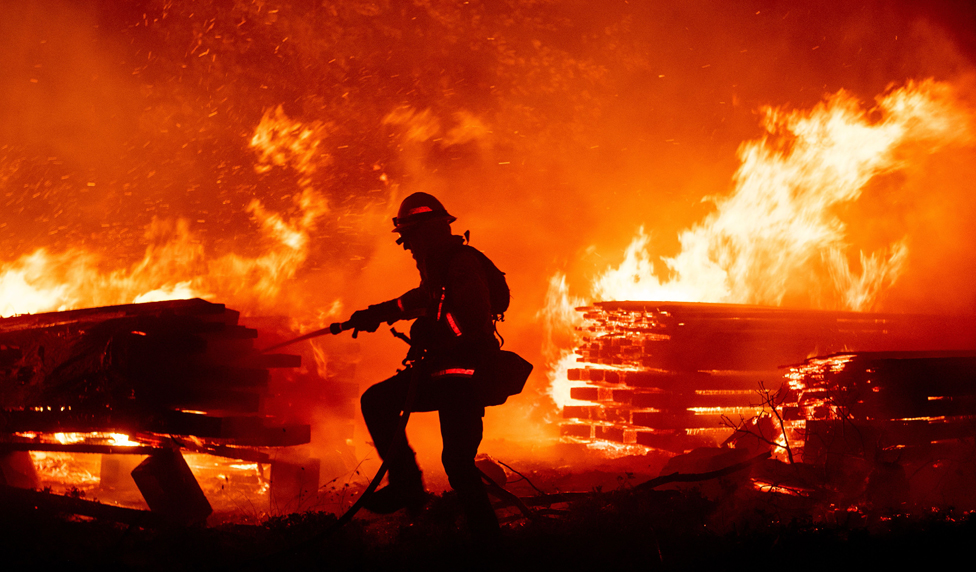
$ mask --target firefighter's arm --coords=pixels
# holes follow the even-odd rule
[[[418,288],[409,291],[398,298],[370,306],[366,309],[354,312],[349,321],[354,330],[353,334],[354,338],[360,331],[375,332],[383,321],[390,324],[402,319],[412,319],[418,317],[424,313],[424,293]]]

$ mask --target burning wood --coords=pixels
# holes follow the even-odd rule
[[[972,435],[976,425],[976,352],[856,352],[811,359],[790,369],[780,400],[784,417],[788,422],[786,436],[802,454],[804,462],[825,463],[828,456],[845,455],[869,459],[879,458],[886,451],[898,451],[901,456],[929,455],[935,450]]]
[[[175,494],[184,507],[178,520],[197,521],[209,514],[210,507],[179,452],[182,447],[200,453],[259,462],[271,461],[265,448],[299,445],[310,441],[310,425],[288,423],[268,413],[269,369],[299,367],[300,355],[264,354],[253,347],[258,331],[238,325],[239,313],[219,304],[194,299],[21,316],[0,321],[0,441],[6,484],[32,484],[31,470],[25,469],[26,451],[150,455],[132,474],[153,510],[172,506]]]
[[[605,446],[633,445],[681,452],[696,446],[719,444],[733,433],[728,419],[744,419],[760,414],[764,406],[756,391],[762,382],[775,391],[784,375],[778,366],[799,361],[811,355],[828,354],[850,348],[868,351],[971,349],[976,347],[976,328],[971,321],[937,316],[813,311],[733,305],[640,302],[603,302],[579,309],[584,317],[582,344],[576,351],[578,367],[567,371],[573,405],[564,406],[562,434],[567,440]],[[914,415],[936,410],[926,402],[926,407],[904,413]],[[804,404],[822,387],[811,387],[802,400]],[[897,395],[895,389],[884,395]]]
[[[6,355],[0,375],[5,433],[105,432],[132,435],[143,433],[192,436],[248,446],[278,446],[308,442],[308,426],[284,427],[259,415],[262,395],[268,384],[269,368],[300,366],[299,356],[261,354],[252,347],[257,331],[237,325],[239,313],[198,299],[111,307],[9,318],[0,322],[0,340]],[[210,410],[218,414],[200,414]]]

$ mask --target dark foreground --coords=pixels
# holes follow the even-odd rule
[[[3,510],[0,550],[6,570],[38,569],[69,564],[73,570],[183,570],[206,569],[368,570],[418,568],[574,570],[699,569],[800,569],[905,567],[949,565],[969,556],[976,537],[976,517],[949,509],[936,510],[903,507],[873,512],[811,506],[806,499],[752,491],[732,491],[720,501],[705,499],[698,488],[665,491],[624,488],[610,492],[591,492],[571,504],[557,505],[530,520],[507,508],[503,544],[494,556],[472,546],[460,530],[459,509],[451,493],[435,497],[414,521],[402,514],[379,518],[366,515],[337,530],[331,528],[337,517],[323,513],[307,513],[272,519],[261,525],[222,525],[214,527],[179,527],[148,530],[105,522],[52,515],[29,510]]]

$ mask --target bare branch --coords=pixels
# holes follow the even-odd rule
[[[770,394],[769,390],[765,387],[764,382],[760,380],[759,382],[760,388],[760,393],[763,397],[763,409],[765,410],[767,404],[772,411],[779,423],[788,457],[789,463],[794,465],[794,460],[790,446],[784,422],[774,402],[775,396]],[[776,445],[780,446],[777,442]]]

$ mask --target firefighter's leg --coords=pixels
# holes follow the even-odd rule
[[[451,486],[457,493],[473,539],[482,545],[493,545],[497,543],[499,534],[499,526],[497,518],[489,500],[480,472],[475,465],[475,457],[482,438],[484,408],[476,405],[463,404],[441,408],[439,413],[443,443],[442,461]]]
[[[402,508],[420,508],[426,499],[420,470],[416,462],[414,452],[408,443],[399,415],[405,401],[410,381],[410,374],[408,370],[371,387],[361,396],[361,406],[364,419],[378,453],[387,462],[389,485],[375,492],[364,508],[379,513],[390,513]]]

